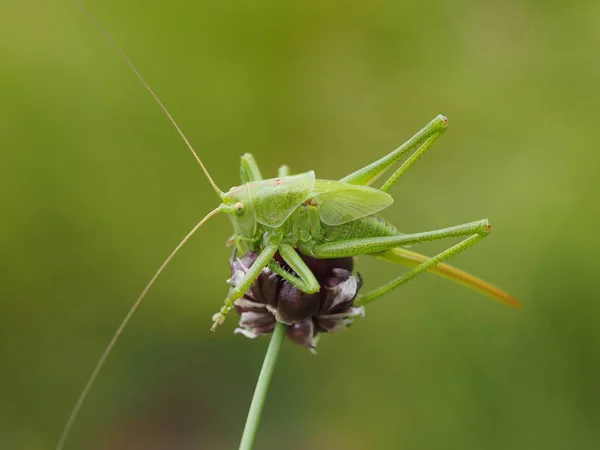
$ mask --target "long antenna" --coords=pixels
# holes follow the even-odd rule
[[[150,280],[132,306],[114,334],[111,340],[107,346],[89,378],[76,403],[72,411],[64,428],[59,441],[55,450],[62,450],[65,442],[69,434],[75,420],[88,394],[98,375],[115,345],[119,337],[146,295],[157,279],[172,259],[183,246],[201,226],[213,216],[222,211],[222,207],[220,206],[207,214],[199,223],[197,223],[193,228],[173,250],[159,268]]]
[[[223,194],[214,181],[195,150],[192,146],[183,132],[168,110],[143,77],[138,71],[131,61],[120,47],[111,37],[108,33],[102,26],[78,0],[72,0],[75,4],[88,18],[105,37],[126,63],[149,92],[168,118],[179,134],[194,157],[201,167],[204,173],[208,179],[212,187],[218,195],[222,198]]]

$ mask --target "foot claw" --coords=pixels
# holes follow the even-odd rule
[[[225,321],[227,315],[232,308],[233,307],[223,306],[220,311],[212,316],[213,324],[211,328],[211,331],[215,332],[218,327],[223,325]]]
[[[215,332],[217,328],[223,324],[225,320],[225,316],[220,312],[217,313],[212,316],[213,324],[210,331]]]

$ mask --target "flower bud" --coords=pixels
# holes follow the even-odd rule
[[[353,259],[349,257],[333,259],[316,259],[300,255],[315,276],[321,287],[318,293],[306,294],[268,268],[264,269],[243,297],[234,302],[235,310],[240,316],[240,323],[235,332],[251,338],[272,333],[277,321],[282,322],[288,325],[287,335],[290,340],[315,352],[319,333],[337,332],[349,326],[358,315],[364,316],[364,307],[353,307],[354,300],[362,283],[359,275],[353,276]],[[232,287],[236,287],[257,258],[256,254],[250,252],[241,257],[236,257],[235,251],[230,262],[231,277],[228,281]],[[278,254],[274,257],[286,270],[292,271]]]

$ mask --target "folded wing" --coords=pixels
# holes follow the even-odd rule
[[[374,188],[365,186],[353,185],[337,181],[323,180],[316,180],[314,190],[311,196],[311,204],[317,207],[319,215],[323,223],[332,226],[341,225],[376,213],[386,208],[393,203],[393,198],[387,193]]]

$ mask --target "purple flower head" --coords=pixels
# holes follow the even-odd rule
[[[317,259],[301,255],[304,261],[316,277],[321,287],[320,291],[314,294],[306,294],[268,268],[264,269],[245,295],[234,303],[236,311],[241,316],[239,326],[234,332],[253,338],[271,333],[277,321],[288,324],[287,336],[294,342],[315,352],[319,333],[336,332],[348,327],[358,315],[364,316],[364,307],[353,307],[354,300],[362,283],[359,275],[352,275],[353,258]],[[256,254],[250,253],[238,258],[234,253],[230,265],[232,274],[229,283],[234,288],[257,258]],[[276,259],[285,270],[292,271],[277,254]]]

